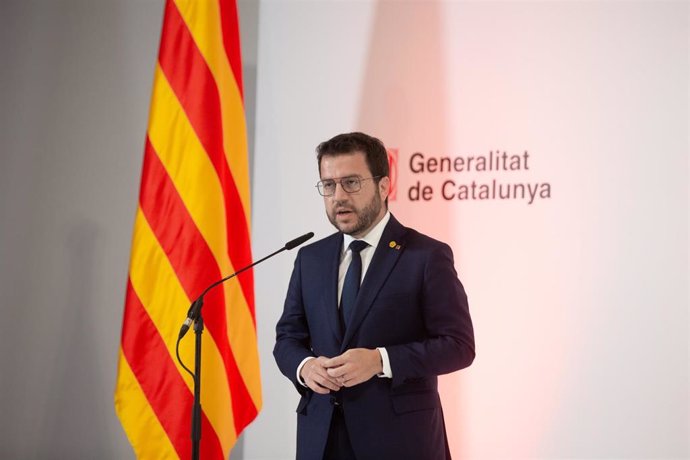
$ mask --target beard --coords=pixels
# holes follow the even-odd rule
[[[378,193],[375,193],[372,199],[367,205],[360,209],[351,206],[335,203],[331,209],[326,212],[329,220],[334,227],[343,233],[349,235],[363,236],[363,232],[369,230],[379,215],[382,207],[382,200]],[[352,212],[356,217],[355,222],[350,224],[344,224],[337,221],[337,210],[340,206]]]

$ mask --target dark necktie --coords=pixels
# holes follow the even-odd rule
[[[358,293],[361,279],[362,267],[362,263],[360,251],[369,246],[369,244],[361,240],[353,240],[349,246],[352,253],[352,260],[347,270],[341,295],[340,312],[342,316],[344,329],[348,326],[351,318]]]

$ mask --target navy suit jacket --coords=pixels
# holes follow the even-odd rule
[[[281,372],[291,380],[302,396],[298,406],[297,459],[322,460],[332,416],[334,394],[319,395],[296,381],[297,366],[308,356],[336,356],[349,349],[386,347],[393,375],[392,379],[375,377],[361,384],[339,390],[339,394],[352,446],[358,459],[445,459],[450,458],[436,377],[469,366],[475,357],[473,331],[465,292],[455,272],[452,252],[449,246],[403,226],[391,215],[362,283],[349,326],[343,334],[339,318],[337,302],[337,279],[343,240],[342,233],[336,233],[301,249],[298,253],[288,290],[283,313],[277,325],[277,338],[274,355]]]

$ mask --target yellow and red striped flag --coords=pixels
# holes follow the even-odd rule
[[[135,220],[115,394],[115,409],[138,458],[190,458],[192,449],[191,416],[193,401],[193,380],[175,360],[175,342],[189,305],[209,284],[251,263],[250,234],[250,204],[247,147],[237,9],[234,0],[166,0],[159,54],[155,72],[138,207]],[[252,274],[250,270],[211,291],[205,298],[203,313],[205,329],[202,351],[202,459],[227,458],[240,432],[255,418],[261,407],[261,395]],[[188,334],[179,351],[188,368],[194,365],[194,335]]]

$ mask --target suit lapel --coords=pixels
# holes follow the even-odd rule
[[[343,237],[340,233],[337,237],[333,238],[333,242],[328,248],[328,258],[331,262],[329,267],[323,267],[327,270],[324,295],[324,306],[329,324],[334,334],[337,339],[338,343],[342,343],[343,334],[338,309],[338,279],[341,251],[342,253]]]
[[[355,333],[371,308],[375,299],[396,263],[404,247],[404,240],[405,228],[391,215],[390,221],[385,228],[361,286],[351,319],[342,342],[341,352],[345,351]]]

